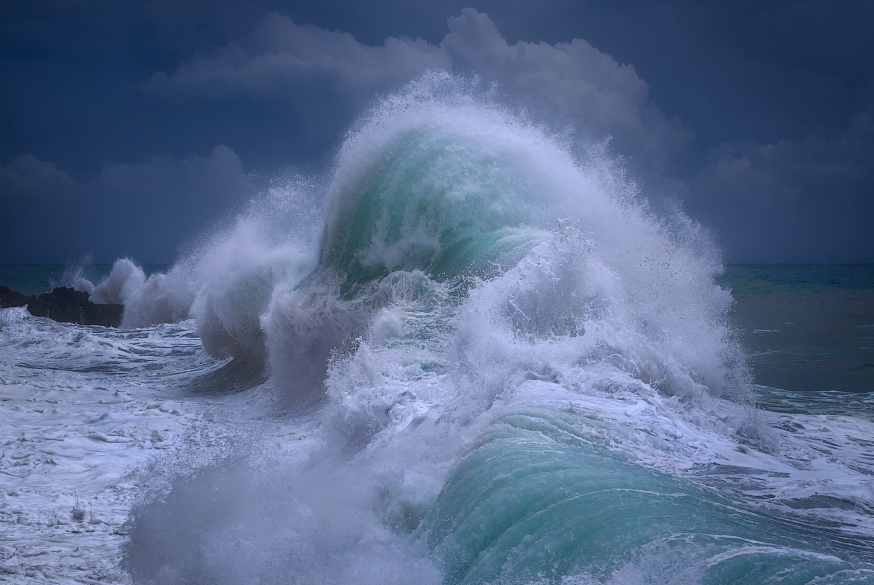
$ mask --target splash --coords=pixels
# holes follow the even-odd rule
[[[174,491],[137,508],[127,560],[137,581],[218,582],[385,582],[386,575],[415,575],[415,581],[454,583],[600,582],[617,581],[764,582],[790,571],[814,579],[824,575],[866,575],[830,533],[743,498],[744,486],[771,485],[774,470],[793,478],[797,463],[786,459],[752,407],[748,373],[726,316],[732,297],[714,282],[722,267],[707,234],[681,213],[659,218],[649,209],[638,188],[601,144],[569,145],[565,139],[495,104],[474,82],[434,71],[374,105],[346,136],[318,208],[293,188],[284,212],[246,213],[227,234],[217,236],[164,276],[142,280],[123,263],[101,290],[120,290],[133,325],[184,315],[195,319],[205,348],[214,355],[255,364],[270,375],[265,384],[293,434],[278,453],[240,458],[177,483]],[[739,488],[725,488],[713,467],[727,470]],[[186,311],[151,310],[163,297]]]

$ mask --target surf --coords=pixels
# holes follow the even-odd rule
[[[218,233],[164,274],[147,277],[122,261],[94,291],[124,301],[129,328],[192,318],[206,351],[229,367],[198,386],[204,392],[226,372],[243,391],[269,397],[268,415],[289,427],[289,443],[254,456],[250,445],[225,463],[179,479],[171,490],[135,508],[126,565],[137,582],[155,582],[170,575],[181,582],[231,582],[256,575],[264,581],[385,582],[386,575],[417,575],[420,582],[468,583],[603,582],[769,582],[773,580],[848,582],[871,579],[871,554],[852,540],[872,541],[866,530],[861,474],[836,487],[821,479],[811,484],[856,508],[825,528],[821,519],[792,507],[795,487],[809,468],[838,469],[823,459],[786,448],[783,437],[757,411],[746,357],[728,318],[732,294],[716,282],[723,270],[712,236],[681,212],[658,216],[603,142],[570,140],[568,132],[551,130],[502,105],[472,79],[433,71],[374,103],[345,136],[329,178],[264,196],[226,232]],[[169,547],[163,540],[180,521],[183,526]],[[215,492],[214,505],[199,499]]]

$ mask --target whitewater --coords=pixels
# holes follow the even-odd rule
[[[131,259],[119,259],[105,280],[71,279],[96,302],[125,304],[121,329],[62,324],[30,316],[24,308],[0,310],[0,580],[12,583],[410,584],[874,583],[874,417],[760,409],[746,350],[730,318],[733,296],[718,280],[724,271],[713,235],[678,210],[657,215],[607,145],[550,130],[500,105],[473,80],[434,71],[375,103],[344,136],[330,178],[278,181],[225,228],[203,239],[167,270],[148,275]]]

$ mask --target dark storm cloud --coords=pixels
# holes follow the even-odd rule
[[[193,99],[204,97],[215,98],[230,98],[247,95],[277,99],[292,97],[314,83],[333,83],[336,90],[349,90],[366,95],[410,78],[427,69],[447,67],[449,63],[440,50],[419,39],[389,37],[381,46],[364,45],[348,33],[327,30],[311,25],[297,25],[289,18],[272,12],[263,19],[245,42],[233,42],[208,56],[198,56],[179,67],[171,77],[164,72],[156,73],[145,86],[146,91],[154,95]]]
[[[690,183],[698,198],[690,202],[693,210],[719,228],[725,226],[723,240],[732,252],[741,257],[757,257],[764,261],[815,262],[871,262],[874,243],[871,226],[874,210],[874,99],[868,108],[852,115],[844,128],[830,135],[809,134],[800,140],[780,140],[769,144],[745,143],[725,143],[712,150],[707,164]]]
[[[0,192],[7,198],[13,197],[31,200],[43,198],[65,198],[75,191],[76,187],[72,178],[68,173],[58,170],[54,164],[40,160],[33,155],[29,154],[13,159],[8,165],[0,166]]]
[[[294,23],[292,19],[274,13],[267,16],[247,39],[233,42],[209,55],[199,55],[170,72],[157,72],[143,88],[152,97],[183,100],[252,98],[277,104],[288,110],[300,110],[302,96],[312,96],[312,86],[330,87],[335,94],[346,98],[348,111],[359,109],[376,92],[395,88],[426,69],[439,68],[475,73],[487,81],[498,83],[499,92],[522,98],[525,102],[576,123],[596,139],[611,136],[616,150],[632,158],[636,171],[654,179],[653,172],[666,168],[676,153],[688,148],[691,134],[678,119],[665,116],[649,99],[648,86],[630,65],[622,64],[580,39],[557,44],[523,42],[508,43],[488,16],[466,8],[461,15],[448,19],[448,34],[435,45],[419,39],[389,37],[380,46],[368,46],[347,34]]]
[[[479,75],[507,101],[552,124],[570,124],[585,138],[610,141],[653,200],[682,200],[692,216],[714,226],[731,261],[874,261],[874,233],[864,221],[874,215],[874,145],[871,138],[874,4],[865,2],[815,3],[803,1],[704,3],[681,1],[616,3],[571,1],[375,2],[284,3],[271,0],[196,2],[43,1],[0,5],[0,206],[0,261],[61,261],[92,251],[99,261],[130,253],[142,260],[172,260],[179,245],[210,220],[250,197],[250,172],[268,174],[285,165],[323,169],[346,128],[376,95],[395,90],[424,69],[441,68]]]
[[[180,159],[166,156],[135,163],[109,164],[88,181],[76,182],[70,175],[31,155],[20,157],[0,169],[0,193],[6,221],[0,236],[0,262],[29,262],[40,263],[69,262],[97,250],[96,260],[105,262],[114,260],[101,252],[107,249],[119,249],[143,262],[162,262],[179,256],[181,245],[197,237],[206,220],[217,220],[246,190],[247,181],[240,158],[228,147],[219,145],[206,156],[195,155]]]

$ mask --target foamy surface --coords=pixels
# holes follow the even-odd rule
[[[374,105],[346,137],[330,180],[290,180],[268,190],[224,232],[213,234],[166,271],[148,275],[133,259],[119,259],[102,282],[78,282],[93,298],[126,305],[122,330],[56,324],[18,309],[0,310],[2,525],[2,571],[12,582],[260,583],[857,583],[874,581],[872,418],[836,408],[831,398],[754,385],[742,337],[730,319],[732,294],[717,281],[723,269],[709,234],[681,213],[658,217],[602,144],[577,145],[493,104],[473,81],[434,71]]]

